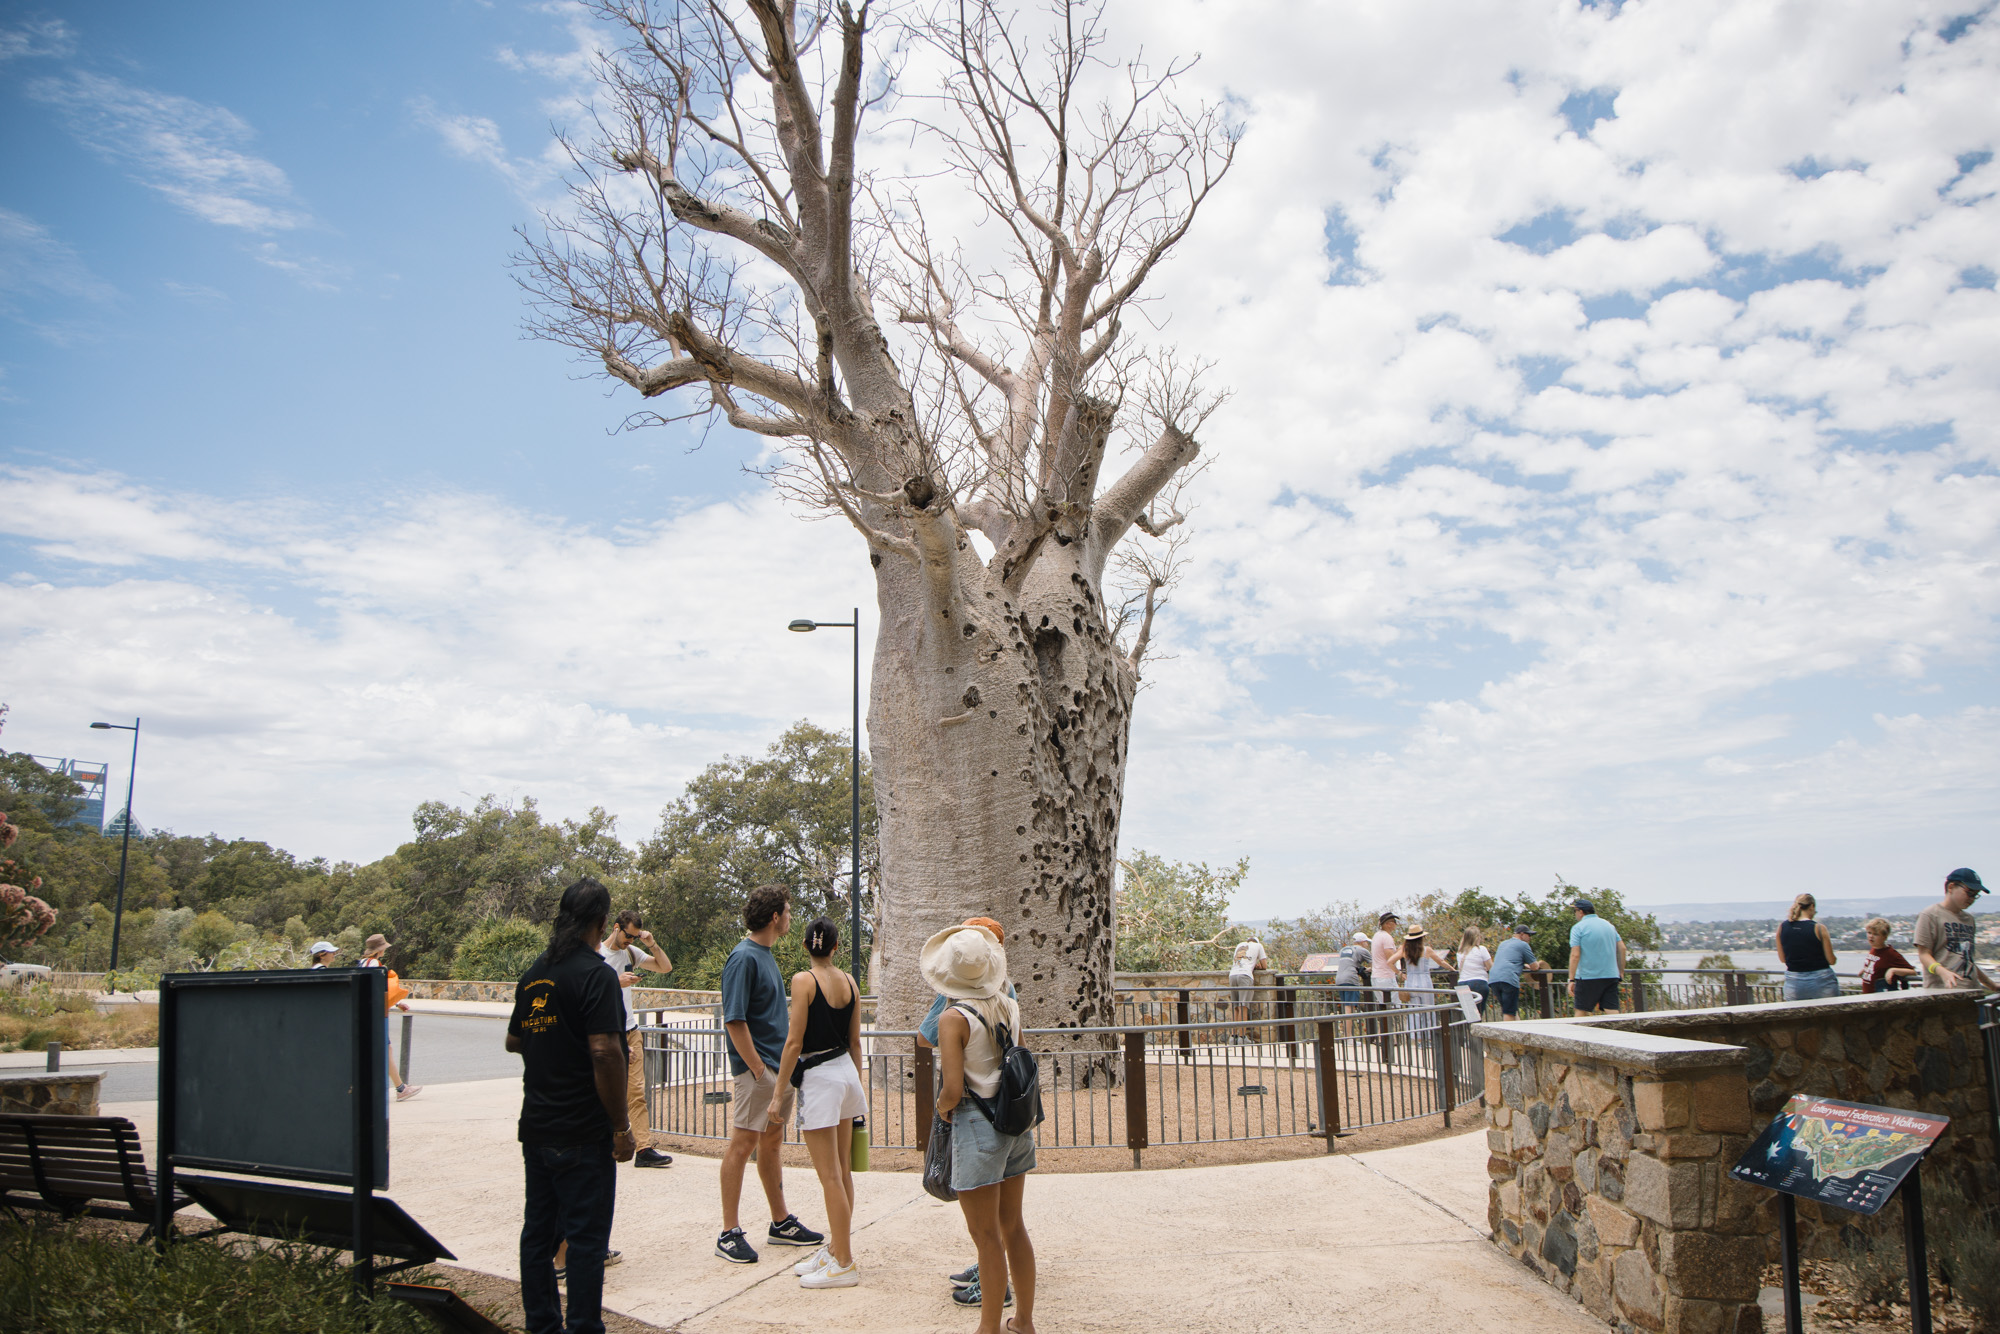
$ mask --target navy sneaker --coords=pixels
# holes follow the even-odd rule
[[[955,1288],[963,1288],[976,1285],[978,1281],[979,1267],[976,1261],[973,1265],[959,1273],[950,1275],[949,1280]]]
[[[788,1214],[784,1220],[772,1223],[768,1228],[767,1244],[799,1247],[817,1247],[825,1242],[824,1235],[813,1231],[805,1226],[793,1215]]]
[[[968,1286],[957,1288],[952,1294],[952,1301],[961,1307],[976,1308],[981,1306],[983,1301],[981,1286],[975,1282]],[[1014,1301],[1010,1283],[1003,1297],[1003,1307],[1011,1307]]]
[[[742,1229],[738,1227],[720,1233],[715,1249],[715,1254],[733,1264],[755,1264],[758,1260],[758,1253],[749,1246]]]
[[[671,1155],[661,1152],[649,1146],[636,1152],[633,1162],[636,1168],[664,1168],[672,1165],[673,1159]]]

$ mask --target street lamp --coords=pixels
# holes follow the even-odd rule
[[[853,610],[850,622],[819,622],[809,619],[793,619],[788,626],[789,631],[804,633],[821,628],[850,628],[853,632],[853,714],[851,766],[851,838],[850,897],[852,914],[851,968],[858,987],[863,971],[860,961],[861,920],[859,873],[860,816],[859,801],[859,625],[858,607]]]
[[[130,730],[134,735],[131,761],[128,767],[128,791],[124,811],[120,866],[114,912],[114,926],[108,971],[115,973],[117,969],[122,921],[122,908],[126,885],[127,863],[132,826],[131,806],[140,726],[140,719],[135,716],[135,723],[129,726],[95,721],[89,726],[96,730]]]

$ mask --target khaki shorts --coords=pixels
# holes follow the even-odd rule
[[[732,1088],[732,1124],[735,1129],[756,1131],[761,1134],[770,1128],[769,1115],[774,1094],[779,1095],[779,1129],[791,1117],[795,1091],[789,1083],[779,1086],[775,1069],[767,1065],[763,1079],[759,1081],[747,1072],[734,1076]]]

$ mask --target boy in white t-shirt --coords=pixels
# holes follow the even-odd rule
[[[1238,1022],[1247,1022],[1250,1016],[1250,1007],[1255,995],[1254,973],[1268,968],[1268,955],[1260,942],[1254,937],[1237,945],[1233,951],[1229,975],[1233,1019]],[[1248,1034],[1232,1036],[1231,1042],[1248,1041]]]

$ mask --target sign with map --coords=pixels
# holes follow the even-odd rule
[[[1876,1213],[1947,1127],[1950,1118],[1800,1094],[1793,1096],[1730,1172],[1733,1178],[1863,1214]]]

